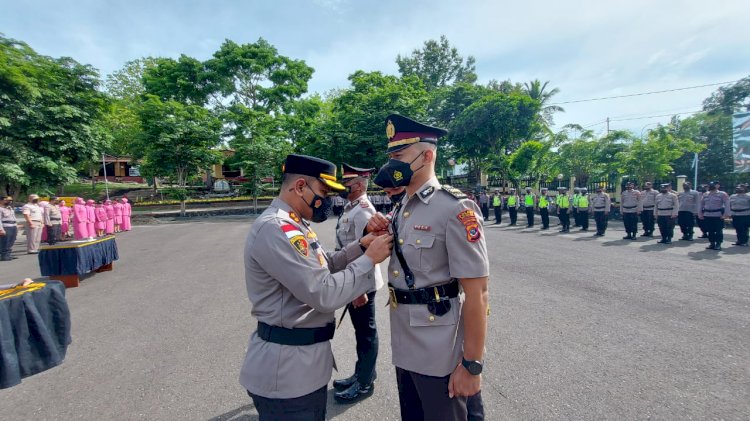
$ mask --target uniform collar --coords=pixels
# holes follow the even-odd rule
[[[426,182],[416,191],[412,197],[416,196],[425,204],[429,204],[429,202],[435,193],[441,186],[439,182],[436,177],[432,177]]]

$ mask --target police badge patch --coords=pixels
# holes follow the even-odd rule
[[[281,228],[297,252],[304,257],[309,257],[309,244],[302,232],[295,226],[291,224],[283,224]]]
[[[479,223],[473,210],[467,209],[457,215],[457,217],[464,226],[467,234],[467,241],[472,242],[477,242],[481,237],[481,233],[479,229]]]

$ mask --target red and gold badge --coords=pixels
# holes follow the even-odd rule
[[[481,237],[481,232],[479,227],[479,223],[477,219],[474,211],[470,209],[466,209],[457,215],[457,217],[464,226],[466,230],[467,236],[467,241],[472,242],[477,242]]]

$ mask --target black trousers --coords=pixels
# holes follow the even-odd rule
[[[740,216],[734,215],[736,216],[732,216],[732,222],[736,232],[737,236],[737,243],[742,244],[748,244],[748,239],[750,227],[750,215]]]
[[[47,226],[47,240],[49,245],[54,245],[60,240],[61,230],[61,225],[57,224],[59,225],[53,225]]]
[[[706,226],[705,224],[705,220],[698,218],[696,221],[696,225],[698,226],[701,231],[703,235],[707,235],[708,231]]]
[[[596,223],[596,225],[597,233],[602,234],[604,234],[606,230],[608,222],[604,211],[594,211],[594,219]]]
[[[487,203],[482,203],[481,205],[481,209],[483,216],[483,217],[485,220],[489,218],[489,204]]]
[[[626,233],[632,234],[634,237],[638,230],[638,216],[636,212],[631,212],[627,213],[623,213],[623,221],[625,228]]]
[[[580,226],[580,221],[577,208],[573,208],[572,211],[573,219],[575,228]]]
[[[644,233],[650,234],[653,233],[655,224],[655,217],[653,212],[653,208],[649,209],[644,209],[641,213],[641,221],[643,225]]]
[[[684,236],[688,238],[692,238],[694,234],[695,218],[694,213],[687,211],[678,211],[678,221],[681,231]]]
[[[570,225],[570,216],[568,212],[570,210],[567,208],[558,208],[558,217],[562,226],[563,231],[564,230],[568,230]]]
[[[262,397],[248,392],[259,414],[259,421],[325,421],[326,417],[327,389],[327,385],[309,394],[297,398],[281,399],[275,399]]]
[[[549,209],[547,208],[540,208],[539,211],[541,218],[543,228],[549,228]]]
[[[16,240],[17,236],[17,226],[4,226],[5,236],[0,237],[0,259],[5,260],[10,260],[12,248]]]
[[[723,232],[724,222],[721,217],[713,217],[705,216],[704,221],[708,235],[709,241],[720,245],[723,241]]]
[[[396,372],[400,406],[401,420],[406,421],[465,421],[477,421],[484,420],[484,412],[481,392],[471,397],[460,397],[448,398],[448,385],[450,376],[440,377],[427,376],[396,367]]]
[[[673,237],[675,224],[675,219],[668,215],[658,215],[657,220],[659,229],[662,240],[669,240]]]
[[[494,212],[495,220],[497,224],[501,223],[502,215],[502,206],[495,206],[494,208]]]
[[[510,218],[510,223],[512,224],[516,224],[517,220],[517,207],[508,207],[509,214]]]
[[[349,311],[350,318],[355,331],[357,359],[355,367],[355,374],[359,382],[364,385],[368,385],[374,381],[376,373],[375,371],[379,345],[375,316],[375,298],[376,292],[372,291],[367,294],[368,298],[368,303],[361,307],[357,308],[350,306]]]
[[[530,227],[534,226],[534,208],[532,207],[528,207],[528,205],[525,209],[527,220],[527,225]]]
[[[577,214],[578,216],[578,223],[582,228],[587,230],[589,226],[589,218],[588,211],[586,210],[578,210]]]

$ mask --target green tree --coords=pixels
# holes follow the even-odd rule
[[[477,80],[475,58],[470,55],[465,59],[460,55],[456,47],[452,46],[446,37],[442,35],[439,40],[427,40],[421,49],[416,49],[408,56],[398,55],[396,59],[400,74],[405,77],[410,76],[417,76],[424,84],[425,88],[429,91],[458,82],[473,83]]]
[[[207,168],[220,161],[220,154],[215,148],[220,143],[221,121],[204,108],[196,105],[188,105],[175,101],[163,101],[156,96],[147,94],[140,112],[140,117],[142,121],[143,133],[138,143],[136,158],[141,159],[141,171],[145,176],[160,177],[173,176],[177,182],[178,189],[184,190],[188,179],[198,173],[200,169]],[[185,212],[185,195],[180,194],[182,216]]]
[[[547,88],[550,81],[542,82],[537,79],[528,82],[524,83],[524,92],[532,98],[539,102],[541,111],[539,116],[542,127],[549,131],[549,127],[554,124],[553,115],[558,112],[564,112],[563,108],[557,105],[549,104],[552,97],[559,93],[559,88],[554,88],[548,91]]]
[[[689,139],[676,137],[668,127],[661,126],[649,132],[647,139],[632,138],[631,142],[626,149],[616,154],[623,173],[634,177],[638,180],[652,180],[657,178],[664,177],[673,172],[673,163],[685,154],[702,150],[703,146]]]

